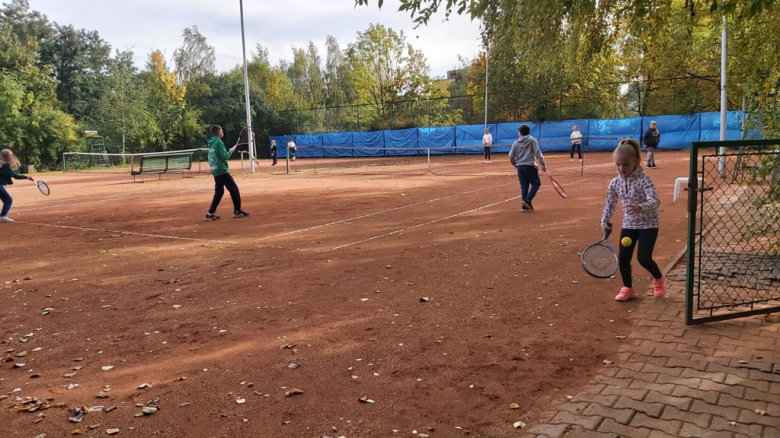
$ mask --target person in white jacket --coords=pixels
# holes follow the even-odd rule
[[[484,135],[482,140],[484,148],[484,164],[491,164],[491,147],[493,140],[488,128],[484,128]]]
[[[635,246],[638,248],[637,261],[653,276],[653,295],[658,299],[666,294],[665,278],[653,258],[653,252],[659,231],[659,209],[660,202],[652,180],[642,171],[640,142],[633,139],[622,139],[613,155],[618,174],[608,185],[606,201],[601,220],[601,228],[611,229],[610,221],[615,212],[619,200],[622,204],[623,214],[618,260],[623,285],[615,299],[619,301],[627,301],[635,295],[632,283],[632,272],[631,263]]]
[[[570,158],[570,162],[572,162],[574,157],[575,147],[578,154],[579,161],[582,162],[581,144],[582,140],[582,134],[579,130],[577,125],[573,125],[573,131],[571,135],[571,142],[572,144]]]
[[[288,151],[288,156],[290,156],[292,161],[295,161],[297,156],[297,147],[293,140],[292,136],[288,141],[287,147],[289,152]]]

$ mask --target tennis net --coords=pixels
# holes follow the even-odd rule
[[[483,146],[384,148],[341,146],[298,146],[295,158],[289,157],[289,168],[291,173],[306,173],[328,175],[420,175],[429,173],[437,175],[467,176],[478,175],[504,175],[516,172],[509,163],[508,154],[511,144],[498,144],[491,147],[492,156],[490,165],[484,161]],[[576,151],[571,156],[571,141],[567,139],[541,141],[540,146],[549,169],[553,174],[592,175],[612,175],[615,171],[611,152],[621,139],[615,137],[591,138],[583,142],[581,157]]]
[[[192,154],[193,172],[197,173],[202,172],[209,172],[208,159],[208,149],[204,148],[193,149],[129,154],[109,153],[67,152],[63,154],[62,168],[63,172],[94,172],[99,173],[103,172],[114,173],[130,172],[133,167],[137,167],[141,161],[141,157],[164,156],[188,154]]]

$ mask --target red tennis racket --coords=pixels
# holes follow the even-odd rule
[[[561,185],[552,177],[548,171],[546,171],[547,174],[550,180],[551,185],[552,185],[559,195],[563,198],[567,198],[567,195],[565,191]]]

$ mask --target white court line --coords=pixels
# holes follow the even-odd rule
[[[436,219],[409,227],[402,229],[396,230],[383,234],[374,236],[369,238],[335,247],[328,251],[333,251],[351,246],[368,242],[381,238],[401,233],[439,222],[475,212],[508,202],[522,198],[522,196],[517,196],[512,198],[507,199],[486,205],[473,209],[441,218]],[[575,182],[575,184],[586,180],[591,178],[585,178]],[[545,188],[538,191],[540,192],[546,191],[550,189]]]
[[[237,242],[216,240],[202,239],[172,236],[124,231],[110,230],[102,228],[90,228],[40,223],[20,221],[16,223],[82,231],[88,231],[130,235],[157,238],[179,240],[228,244],[238,244]],[[466,194],[477,193],[481,191],[513,184],[515,183],[507,183],[446,196],[422,202],[394,208],[357,217],[319,225],[305,229],[297,230],[284,233],[255,240],[255,242],[307,231],[376,215],[390,212],[449,198]],[[71,206],[118,200],[139,198],[144,196],[132,196],[134,197],[116,198],[67,205]],[[199,191],[198,189],[175,192],[167,192],[163,194],[185,193]],[[47,208],[57,208],[57,206],[51,206]],[[154,194],[143,195],[145,196],[156,195]]]
[[[14,210],[20,210],[25,212],[49,209],[87,205],[98,203],[127,200],[148,197],[181,194],[193,192],[204,191],[204,189],[192,189],[190,190],[155,193],[149,193],[142,195],[109,198],[90,201],[79,202],[66,204],[52,205],[45,206],[34,208],[25,208],[35,204],[22,205],[14,208]]]
[[[308,228],[300,229],[265,237],[257,239],[253,242],[258,242],[300,233],[335,225],[349,222],[374,216],[393,212],[446,199],[467,194],[477,193],[486,190],[510,185],[517,184],[513,182],[511,183],[503,184],[487,187],[446,196],[398,207],[354,217],[314,226]]]
[[[435,223],[450,219],[485,209],[504,203],[519,199],[523,196],[515,196],[517,197],[510,198],[494,203],[483,206],[470,210],[445,217],[432,220],[427,222],[402,229],[397,230],[387,233],[371,237],[366,239],[335,247],[330,250],[333,251],[347,247],[367,242],[392,235],[405,232],[411,230]]]
[[[190,241],[205,242],[227,244],[237,244],[237,242],[203,239],[182,237],[163,235],[141,233],[126,231],[119,231],[102,228],[90,228],[70,226],[51,224],[17,221],[15,223],[41,226],[75,230],[100,232],[138,236],[159,238],[168,239]]]

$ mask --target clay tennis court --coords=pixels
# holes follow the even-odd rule
[[[598,280],[584,274],[577,253],[602,236],[598,226],[609,176],[555,174],[570,196],[563,200],[551,188],[545,176],[533,213],[521,213],[516,175],[503,156],[494,158],[490,173],[482,176],[396,175],[280,175],[236,176],[249,219],[232,219],[229,196],[220,205],[221,222],[203,222],[213,192],[212,179],[204,174],[133,184],[129,174],[58,173],[45,176],[53,195],[44,198],[32,184],[18,183],[8,189],[16,201],[10,215],[17,223],[2,225],[2,304],[0,318],[4,357],[0,372],[1,420],[8,436],[65,436],[77,429],[87,436],[105,436],[107,429],[119,428],[118,436],[211,437],[258,436],[268,437],[471,436],[486,437],[519,436],[516,420],[532,425],[539,414],[576,393],[608,359],[616,361],[621,336],[631,332],[627,314],[646,298],[651,277],[634,263],[638,299],[625,304],[614,302],[620,279]],[[671,203],[674,178],[687,175],[687,153],[661,151],[658,170],[650,170],[661,199],[661,232],[654,256],[663,268],[686,243],[686,202]],[[73,423],[66,407],[105,407]],[[18,412],[28,397],[37,397],[47,410]],[[146,417],[135,416],[147,402],[157,400],[159,411]],[[304,392],[286,396],[293,388]]]

